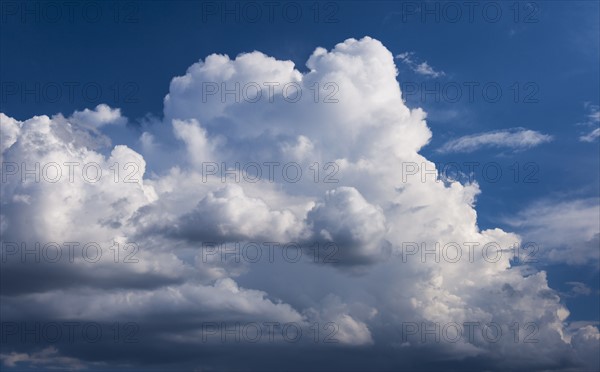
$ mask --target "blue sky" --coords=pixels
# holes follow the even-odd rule
[[[599,127],[600,85],[600,4],[596,1],[502,1],[477,3],[433,1],[306,1],[278,3],[271,16],[264,2],[253,3],[262,14],[254,21],[254,9],[241,2],[180,1],[96,2],[71,8],[59,3],[59,15],[45,2],[6,2],[2,3],[0,72],[2,113],[22,123],[36,115],[62,114],[71,122],[75,111],[92,110],[100,103],[119,110],[127,125],[98,125],[97,130],[110,138],[112,145],[96,150],[107,157],[116,145],[125,145],[146,159],[146,175],[157,190],[172,166],[186,168],[192,153],[186,159],[168,155],[184,153],[195,130],[171,136],[170,119],[198,119],[211,140],[220,136],[241,147],[257,145],[201,122],[204,116],[177,117],[180,105],[169,109],[164,100],[168,93],[173,101],[191,104],[171,79],[185,75],[191,65],[214,53],[226,55],[232,60],[242,53],[257,51],[281,61],[291,60],[300,73],[308,74],[307,60],[318,46],[330,51],[347,39],[369,37],[379,41],[392,55],[406,108],[423,108],[432,137],[417,153],[438,165],[458,164],[462,173],[469,173],[465,163],[479,162],[473,176],[480,190],[475,203],[478,227],[482,230],[498,228],[521,235],[523,241],[534,241],[542,247],[539,262],[531,264],[534,271],[546,271],[547,282],[570,312],[569,323],[583,322],[597,326],[600,319],[600,290],[598,233],[600,229],[600,153],[598,136],[591,134]],[[236,279],[243,287],[261,289],[299,307],[326,297],[327,293],[290,295],[286,299],[276,284],[251,270]],[[168,151],[154,153],[144,147],[141,137],[146,131]],[[310,266],[305,274],[342,282],[341,271],[325,274]],[[288,204],[313,193],[289,186]],[[327,222],[328,214],[317,209],[306,217],[316,225]],[[391,218],[376,196],[367,196],[366,201],[382,207],[387,220]],[[353,106],[370,107],[372,97],[362,97]],[[371,189],[358,181],[355,187],[366,196]],[[71,350],[71,356],[87,363],[86,358]],[[294,266],[291,270],[301,277],[303,268]],[[281,268],[269,266],[267,272],[280,273]],[[476,358],[471,366],[488,366]],[[347,256],[350,267],[359,256]],[[387,274],[362,274],[374,279]],[[384,159],[383,149],[373,161]],[[344,306],[353,306],[340,294]],[[503,173],[494,181],[495,169]],[[356,143],[356,155],[364,148]],[[277,204],[281,199],[264,197]],[[192,233],[180,232],[189,240]],[[183,249],[180,259],[189,253]]]

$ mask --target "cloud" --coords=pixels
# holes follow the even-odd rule
[[[74,122],[80,125],[89,125],[98,128],[107,125],[123,125],[127,122],[127,118],[122,117],[119,108],[113,109],[105,104],[98,104],[94,110],[85,109],[82,111],[75,111],[69,119]]]
[[[385,255],[384,248],[390,249],[390,243],[384,239],[387,229],[385,217],[381,209],[368,203],[355,188],[347,187],[341,187],[327,192],[324,201],[316,204],[307,214],[307,222],[311,227],[314,240],[324,243],[331,242],[335,243],[340,252],[336,258],[343,263],[351,264],[368,263],[381,259]]]
[[[580,141],[585,142],[593,142],[598,138],[600,137],[600,128],[596,128],[589,133],[585,135],[579,137]]]
[[[12,146],[16,141],[19,135],[20,129],[20,123],[16,120],[7,116],[3,113],[0,113],[0,127],[2,130],[3,135],[0,143],[2,154],[3,154],[5,150]]]
[[[600,128],[597,127],[600,123],[600,107],[587,102],[584,105],[584,106],[588,112],[586,121],[582,123],[578,123],[578,125],[582,125],[587,127],[591,127],[595,128],[588,133],[580,136],[579,139],[582,142],[593,142],[600,137]]]
[[[429,65],[427,61],[419,63],[414,60],[415,52],[405,52],[397,55],[395,58],[399,60],[406,65],[414,72],[418,74],[435,78],[446,75],[443,71],[436,71]]]
[[[74,358],[60,356],[59,351],[54,347],[48,347],[38,352],[30,353],[18,353],[14,352],[7,354],[0,354],[0,358],[5,367],[12,367],[21,366],[23,363],[28,364],[36,368],[43,367],[41,368],[71,370],[77,370],[84,369],[84,363]]]
[[[438,369],[450,362],[458,369],[553,369],[592,365],[595,359],[585,341],[597,339],[597,327],[569,327],[569,314],[558,293],[549,287],[545,272],[522,266],[513,267],[507,251],[522,237],[497,228],[480,230],[474,201],[480,190],[477,184],[423,182],[417,177],[404,183],[399,175],[405,162],[425,163],[430,170],[436,166],[418,152],[432,139],[424,110],[405,106],[392,53],[378,41],[367,37],[343,41],[330,50],[315,48],[302,74],[293,64],[255,51],[235,57],[214,54],[190,66],[184,75],[173,78],[164,101],[164,117],[146,122],[137,147],[116,144],[111,123],[122,119],[119,110],[102,106],[70,116],[37,116],[21,122],[1,115],[3,133],[2,152],[4,162],[43,166],[51,162],[79,164],[71,180],[67,171],[55,182],[35,175],[3,170],[1,222],[1,243],[22,242],[33,248],[36,242],[97,242],[106,253],[93,264],[82,257],[60,263],[27,261],[15,252],[2,263],[2,320],[18,322],[55,321],[138,322],[141,342],[117,345],[111,338],[95,344],[60,344],[60,354],[92,367],[99,360],[111,367],[142,369],[159,366],[168,369],[270,369],[282,362],[303,370],[317,365],[322,369]],[[273,322],[296,324],[304,336],[298,343],[289,343],[282,336],[256,343],[201,342],[205,322],[222,324],[230,330],[238,324]],[[419,333],[403,339],[404,324],[498,323],[506,337],[490,343],[481,332],[467,342],[422,342]],[[265,260],[255,263],[226,260],[232,254],[207,256],[202,244],[216,241],[236,244],[280,242]],[[481,145],[528,147],[551,139],[547,135],[521,129],[514,132],[481,135],[451,148],[474,149]],[[229,89],[256,82],[263,95],[261,101],[244,100],[243,94],[206,95],[206,81]],[[25,364],[40,346],[23,344],[16,337],[3,345],[3,355],[18,355],[9,360]],[[511,331],[513,323],[535,324],[537,344],[515,343]],[[522,216],[514,226],[528,228],[528,219],[539,221],[533,232],[561,223],[560,217]],[[131,243],[138,245],[135,263],[122,263],[124,250],[115,262],[113,245]],[[333,242],[339,249],[331,262],[308,254]],[[443,248],[450,242],[465,248],[459,261],[449,261]],[[283,86],[291,82],[303,92],[301,100],[289,103]],[[296,243],[302,247],[298,261],[285,260],[285,243]],[[242,175],[249,163],[262,167],[263,177],[254,180]],[[576,231],[593,240],[591,225],[584,223]],[[407,255],[406,243],[416,243],[422,251]],[[497,247],[495,260],[485,259],[488,245]],[[206,162],[218,165],[219,172],[207,172]],[[573,218],[588,217],[577,213],[575,208],[566,208]],[[322,101],[334,91],[335,101]],[[563,207],[546,213],[564,213]],[[323,342],[330,335],[338,342]]]
[[[182,216],[177,224],[179,230],[173,234],[186,237],[191,240],[216,242],[229,241],[257,240],[262,241],[273,239],[277,241],[290,241],[292,237],[298,236],[302,226],[292,212],[271,210],[267,204],[259,198],[252,198],[245,195],[243,188],[234,184],[210,193],[200,201],[192,212]]]
[[[522,128],[514,128],[512,129],[487,132],[464,136],[449,141],[437,150],[444,153],[457,152],[472,152],[484,147],[501,148],[508,148],[519,151],[524,150],[552,141],[552,136],[535,131]]]
[[[570,292],[570,296],[574,297],[581,296],[587,296],[593,293],[592,289],[588,287],[585,283],[577,282],[567,282],[566,284],[570,286],[571,286]]]
[[[537,243],[541,247],[536,258],[543,262],[555,262],[573,265],[589,265],[598,267],[600,258],[598,250],[600,233],[600,216],[598,212],[600,208],[600,200],[596,198],[559,201],[549,200],[540,201],[525,208],[515,216],[504,220],[511,226],[519,230],[522,236],[529,241]]]

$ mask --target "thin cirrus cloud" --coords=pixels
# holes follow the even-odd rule
[[[578,139],[582,142],[589,142],[587,143],[595,142],[600,136],[600,129],[598,126],[600,123],[600,107],[586,102],[585,106],[588,111],[587,120],[583,123],[579,124],[589,127],[596,127],[589,132],[589,133],[581,135]]]
[[[580,137],[580,141],[585,142],[593,142],[600,137],[600,128],[596,128],[589,133]]]
[[[0,272],[3,295],[0,307],[4,321],[19,322],[46,320],[110,323],[136,321],[141,331],[139,344],[117,345],[110,339],[88,345],[63,343],[40,354],[38,345],[23,345],[12,337],[0,355],[4,367],[97,365],[145,370],[158,364],[172,370],[213,369],[270,369],[283,364],[304,371],[317,364],[320,370],[438,369],[451,358],[457,369],[498,370],[545,370],[597,365],[597,350],[588,345],[600,339],[597,327],[569,325],[569,313],[558,292],[549,287],[545,273],[512,268],[509,254],[492,261],[484,260],[484,245],[494,242],[503,252],[521,241],[520,235],[498,228],[480,229],[474,200],[481,191],[477,184],[422,182],[420,176],[401,182],[398,176],[407,162],[436,167],[419,152],[432,137],[423,109],[409,107],[403,102],[393,55],[380,41],[367,37],[339,42],[331,51],[317,47],[307,61],[308,72],[301,72],[292,64],[255,51],[234,57],[214,54],[190,66],[182,76],[173,78],[164,101],[164,117],[144,129],[137,152],[117,139],[104,140],[123,118],[119,110],[102,106],[67,117],[42,115],[19,121],[0,113],[3,161],[15,163],[72,162],[95,165],[105,176],[92,183],[64,177],[55,182],[22,182],[21,177],[9,177],[1,189],[0,236],[3,242],[95,242],[109,248],[115,243],[137,242],[137,264],[116,263],[109,254],[94,262],[22,263],[18,254],[9,257]],[[256,344],[202,340],[202,323],[217,322],[231,328],[237,323],[294,322],[307,336],[314,324],[336,323],[338,344],[316,343],[308,336],[294,344],[278,338],[270,342],[266,336]],[[281,261],[285,251],[278,246],[272,262],[223,261],[219,255],[206,256],[202,243],[291,242],[304,249],[314,244],[337,244],[336,262],[305,257],[294,263]],[[220,173],[207,175],[202,169],[206,160],[217,164],[293,162],[307,173],[296,182],[265,178],[252,182],[240,176],[223,182]],[[480,332],[471,340],[448,342],[402,334],[403,324],[462,324],[466,322],[486,323],[498,322],[507,336],[490,343]],[[278,81],[273,101],[236,102],[216,96],[203,101],[203,81],[229,85]],[[404,242],[426,242],[430,253],[435,243],[469,242],[474,254],[456,262],[421,260],[421,254],[401,260]],[[521,129],[515,133],[483,134],[453,148],[507,144],[522,148],[550,140],[549,136]],[[336,104],[316,103],[312,97],[291,104],[282,100],[282,85],[291,81],[307,92],[318,82],[335,82],[339,87]],[[535,323],[537,343],[515,343],[510,329],[515,324]],[[309,166],[336,163],[336,183],[316,182]],[[137,173],[129,182],[114,182],[114,164],[131,164]]]
[[[412,71],[418,74],[426,76],[435,78],[440,77],[446,74],[442,71],[437,71],[426,61],[421,62],[417,62],[414,57],[415,53],[413,52],[406,52],[398,54],[394,57],[400,60],[404,64],[409,67]]]
[[[482,148],[490,147],[495,148],[509,148],[517,151],[524,150],[552,141],[553,136],[536,131],[523,128],[514,128],[505,130],[493,131],[464,136],[451,140],[447,142],[436,151],[446,153],[468,153],[476,151]]]

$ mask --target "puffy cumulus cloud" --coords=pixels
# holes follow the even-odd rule
[[[127,227],[127,221],[141,207],[155,200],[156,195],[151,186],[144,185],[145,162],[142,156],[125,146],[115,146],[107,156],[88,148],[90,134],[60,116],[52,118],[41,116],[21,122],[19,136],[3,153],[2,195],[2,294],[10,295],[39,290],[93,285],[111,289],[126,285],[137,287],[153,286],[174,281],[181,270],[176,258],[167,252],[152,254],[147,250],[131,247],[129,252],[125,252],[134,231]],[[122,264],[128,253],[144,262],[134,265]],[[159,261],[163,263],[160,267],[152,266]],[[85,245],[89,256],[82,253]],[[119,167],[127,168],[117,173]],[[115,259],[122,265],[115,265]]]
[[[600,355],[598,352],[600,345],[600,334],[597,328],[591,325],[587,325],[577,330],[577,332],[572,337],[571,341],[574,346],[582,368],[587,368],[591,370],[598,369],[600,366]]]
[[[370,263],[385,256],[385,248],[390,249],[390,243],[385,241],[384,237],[387,229],[385,217],[381,209],[368,203],[355,188],[347,187],[341,187],[327,192],[324,201],[316,204],[307,214],[307,221],[310,226],[315,241],[334,243],[337,247],[336,258],[339,262],[348,264],[359,263]]]
[[[513,128],[515,129],[488,132],[464,136],[450,141],[443,145],[438,151],[443,152],[472,152],[485,147],[503,148],[504,147],[516,150],[524,150],[545,143],[552,141],[552,136],[535,131],[522,128]]]
[[[155,197],[153,190],[144,184],[145,161],[142,156],[125,146],[115,146],[107,156],[88,147],[91,133],[82,130],[61,117],[50,118],[46,116],[40,116],[22,122],[18,138],[3,154],[4,165],[2,194],[4,207],[3,213],[10,214],[13,208],[18,209],[19,213],[11,214],[8,220],[10,233],[39,239],[76,238],[89,237],[90,233],[110,230],[111,226],[123,224],[124,220],[141,206],[152,201]],[[129,172],[114,170],[108,168],[117,165],[128,168]],[[74,225],[81,225],[75,230]]]
[[[195,209],[190,213],[182,216],[178,223],[174,225],[178,228],[173,233],[177,235],[185,235],[189,240],[204,241],[228,242],[236,241],[253,240],[266,241],[270,239],[277,241],[290,241],[300,233],[301,223],[292,212],[272,210],[262,199],[248,197],[244,192],[243,188],[238,185],[232,184],[209,194],[199,202]]]
[[[116,108],[114,109],[105,104],[98,104],[94,110],[85,109],[82,111],[75,111],[70,118],[71,121],[83,126],[90,126],[97,128],[107,125],[123,125],[127,122],[127,118],[121,116],[120,109]]]
[[[319,47],[308,60],[307,67],[311,70],[303,76],[290,61],[277,61],[258,52],[243,54],[232,60],[225,56],[212,55],[189,68],[187,74],[172,80],[169,94],[165,99],[165,118],[168,123],[172,120],[197,120],[203,131],[192,136],[208,143],[219,143],[214,150],[220,153],[220,160],[243,161],[294,161],[310,148],[313,152],[307,161],[346,159],[357,161],[362,157],[377,160],[385,158],[381,150],[397,152],[413,152],[427,143],[431,134],[424,121],[425,114],[420,110],[409,110],[401,101],[401,95],[397,82],[389,77],[397,74],[391,53],[376,40],[368,39],[361,41],[351,39],[339,45],[330,53]],[[256,94],[244,93],[244,87],[261,86],[260,100],[252,102]],[[294,102],[295,91],[301,92],[300,100]],[[226,91],[235,91],[239,87],[237,96]],[[191,138],[185,142],[191,146]]]
[[[201,166],[203,162],[210,162],[215,159],[212,155],[214,146],[209,140],[205,129],[200,126],[197,120],[193,119],[187,121],[173,120],[173,128],[176,138],[183,141],[186,145],[188,153],[188,157],[192,164],[200,165]],[[142,135],[142,139],[145,143],[145,146],[151,146],[151,138],[147,132]]]
[[[300,73],[291,61],[280,61],[256,51],[235,57],[212,55],[192,65],[184,75],[173,79],[164,102],[164,118],[145,123],[139,152],[117,142],[109,124],[124,120],[118,110],[103,106],[65,116],[40,116],[21,122],[2,115],[2,147],[3,171],[1,226],[3,247],[2,312],[6,321],[58,320],[112,322],[138,322],[141,342],[116,348],[112,340],[93,345],[93,350],[80,345],[60,344],[60,354],[88,365],[99,359],[111,366],[236,369],[271,369],[291,361],[301,370],[317,365],[322,369],[436,369],[449,362],[457,369],[569,369],[595,362],[588,341],[597,339],[597,328],[568,325],[569,314],[556,291],[549,288],[545,272],[524,265],[511,268],[511,247],[521,242],[520,236],[498,229],[479,229],[475,207],[478,185],[453,182],[421,182],[421,177],[402,179],[403,164],[415,163],[435,172],[435,165],[418,153],[432,138],[423,109],[407,107],[403,101],[393,55],[378,41],[368,37],[359,40],[349,39],[329,50],[317,48],[307,61],[308,72]],[[298,343],[289,343],[285,333],[258,343],[203,342],[206,321],[230,330],[238,324],[294,324],[304,337]],[[4,243],[83,242],[96,241],[106,253],[92,263],[87,255],[68,262],[32,262]],[[259,262],[226,261],[231,254],[207,256],[206,243],[253,243],[280,243]],[[524,131],[470,140],[466,143],[528,145],[547,138]],[[474,324],[473,335],[464,326],[461,342],[448,341],[445,333],[423,339],[424,325],[436,326]],[[2,359],[26,363],[37,350],[11,339]],[[281,259],[284,244],[296,243],[304,257],[292,262]],[[331,243],[338,247],[332,261],[305,255]],[[59,179],[50,164],[78,163],[72,180],[66,170]],[[118,243],[122,254],[115,260],[113,245]],[[29,173],[39,163],[40,179]],[[522,343],[525,337],[535,337],[536,343]],[[135,261],[122,262],[133,251]],[[23,181],[22,164],[29,166]],[[489,340],[498,330],[503,336]],[[540,221],[539,215],[525,217]]]
[[[15,143],[20,131],[21,122],[7,116],[3,113],[0,113],[0,127],[2,130],[3,137],[0,140],[0,144],[2,153],[11,146]]]
[[[323,299],[319,304],[319,308],[317,309],[311,307],[305,312],[309,317],[320,324],[324,324],[326,329],[328,328],[330,334],[335,334],[335,341],[347,345],[360,345],[364,346],[373,344],[372,336],[368,326],[359,318],[372,319],[377,313],[377,309],[367,307],[358,311],[351,311],[351,306],[343,302],[338,296],[330,294]],[[355,313],[354,316],[348,315],[352,312]]]

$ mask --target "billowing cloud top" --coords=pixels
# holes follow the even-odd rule
[[[215,54],[190,66],[185,74],[173,79],[164,102],[164,119],[145,128],[136,151],[101,133],[105,125],[126,122],[119,110],[103,105],[65,116],[37,116],[21,122],[1,114],[3,175],[1,224],[3,245],[16,242],[33,247],[36,242],[96,242],[105,254],[96,261],[75,255],[74,262],[24,261],[12,244],[4,251],[2,265],[2,312],[4,321],[57,320],[137,323],[144,337],[125,355],[113,352],[107,341],[94,346],[108,365],[137,366],[153,363],[205,368],[247,368],[242,363],[217,361],[224,348],[268,368],[265,356],[306,368],[317,360],[321,369],[371,368],[374,359],[385,356],[378,368],[391,369],[401,366],[433,368],[440,363],[475,363],[482,369],[548,369],[593,366],[598,357],[588,343],[600,340],[595,326],[567,327],[568,312],[557,293],[548,287],[545,274],[525,265],[511,267],[512,249],[521,242],[517,235],[497,229],[480,230],[474,205],[479,185],[402,176],[408,167],[435,174],[435,165],[418,153],[431,137],[424,110],[407,108],[400,91],[394,57],[379,41],[366,37],[360,40],[348,39],[329,51],[318,47],[307,61],[308,72],[300,73],[291,61],[280,61],[256,51],[234,58]],[[310,336],[292,344],[276,336],[274,342],[228,344],[205,342],[203,324],[219,324],[279,322],[295,324]],[[15,341],[2,356],[6,366],[20,363],[92,365],[88,350],[68,344],[45,350],[25,347]],[[456,343],[423,334],[421,327],[475,324],[475,333]],[[251,244],[268,249],[261,259],[233,259],[235,248]],[[333,326],[337,343],[312,342],[313,324]],[[356,351],[342,360],[329,358],[347,348]],[[20,168],[34,169],[38,163],[40,179]],[[124,256],[135,252],[135,261],[123,264]],[[498,330],[503,336],[491,342],[488,336]],[[122,252],[117,260],[114,255],[115,243]],[[158,349],[162,357],[146,357]],[[311,354],[305,359],[299,349]]]

